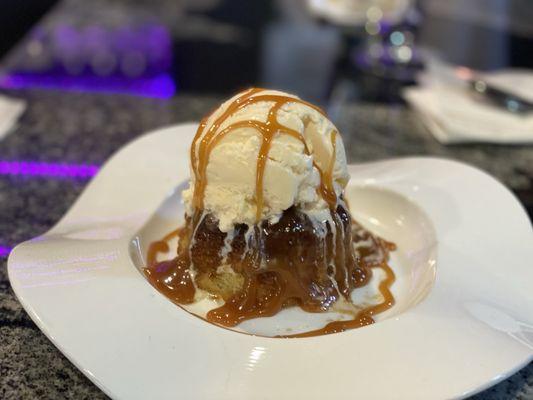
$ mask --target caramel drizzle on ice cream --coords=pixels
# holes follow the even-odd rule
[[[264,90],[256,87],[245,92],[228,105],[225,111],[207,127],[209,116],[202,121],[197,131],[190,150],[190,157],[195,180],[193,199],[193,205],[198,210],[203,210],[205,192],[207,184],[207,167],[210,155],[215,146],[227,135],[236,129],[247,127],[253,128],[260,134],[262,139],[257,159],[255,196],[256,208],[256,221],[260,220],[264,203],[264,195],[263,184],[265,168],[272,142],[277,134],[285,134],[293,137],[303,143],[306,154],[310,154],[306,141],[301,133],[279,123],[277,117],[279,111],[286,103],[298,103],[307,106],[324,115],[323,111],[319,108],[298,98],[276,94],[266,95],[256,95]],[[337,200],[333,185],[333,172],[336,156],[336,131],[332,130],[330,134],[333,150],[329,164],[328,169],[324,171],[314,162],[314,166],[319,170],[321,177],[321,188],[320,192],[332,210],[336,204]],[[266,122],[262,122],[254,120],[243,120],[234,123],[224,129],[220,129],[223,123],[238,111],[248,106],[260,102],[272,102],[273,104],[269,110]]]

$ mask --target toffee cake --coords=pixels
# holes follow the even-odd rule
[[[388,265],[389,253],[395,245],[373,235],[352,219],[343,193],[349,178],[343,144],[338,131],[319,108],[296,97],[282,92],[253,88],[238,94],[223,104],[201,122],[190,150],[191,172],[190,186],[183,194],[186,207],[185,225],[150,246],[145,274],[152,284],[175,303],[186,304],[194,302],[200,290],[223,300],[223,305],[210,311],[205,318],[209,321],[229,328],[249,319],[274,315],[285,307],[296,306],[307,312],[322,312],[341,309],[351,311],[354,319],[332,322],[317,331],[298,334],[293,336],[309,336],[337,332],[374,323],[372,316],[389,308],[395,303],[389,288],[394,281],[394,273]],[[374,267],[385,270],[385,277],[379,284],[381,303],[363,308],[351,301],[352,290],[368,284]],[[174,236],[179,237],[177,256],[170,261],[156,262],[157,253],[168,250],[168,241]]]

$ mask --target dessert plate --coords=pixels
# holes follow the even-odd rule
[[[302,339],[282,339],[238,333],[208,323],[168,301],[148,283],[140,272],[146,242],[180,223],[179,185],[188,178],[188,150],[196,125],[186,124],[155,131],[131,143],[111,158],[60,222],[46,234],[14,248],[7,266],[12,287],[27,312],[49,339],[85,374],[106,393],[116,399],[174,398],[201,399],[331,398],[336,397],[429,399],[462,398],[495,384],[533,359],[533,230],[525,212],[513,195],[493,178],[472,167],[452,161],[430,158],[408,158],[350,166],[351,182],[347,192],[353,216],[370,229],[399,245],[393,264],[398,276],[396,306],[374,325],[337,334]],[[263,321],[262,328],[249,323],[241,331],[269,336],[278,331]]]

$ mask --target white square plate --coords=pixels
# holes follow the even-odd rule
[[[399,246],[397,258],[392,261],[399,276],[397,289],[398,303],[378,324],[343,333],[304,339],[280,339],[241,334],[206,323],[170,302],[150,285],[139,271],[146,242],[180,223],[177,186],[188,178],[188,150],[197,125],[185,124],[153,132],[124,147],[104,167],[56,227],[43,236],[17,246],[8,260],[9,277],[14,291],[30,316],[55,345],[102,390],[115,399],[283,399],[364,398],[439,399],[464,397],[497,383],[533,359],[533,229],[522,207],[509,191],[485,173],[460,163],[432,158],[409,158],[350,166],[351,180],[347,193],[356,219]],[[248,325],[240,330],[266,334],[254,324]]]

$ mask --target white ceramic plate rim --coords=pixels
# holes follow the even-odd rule
[[[431,158],[408,158],[350,166],[351,178],[361,185],[376,185],[398,192],[421,206],[434,223],[439,241],[438,281],[426,300],[401,315],[366,328],[335,335],[298,340],[283,340],[242,335],[212,326],[188,314],[176,312],[176,307],[157,293],[133,267],[128,250],[129,241],[171,190],[188,176],[187,150],[196,125],[184,124],[156,131],[132,142],[110,159],[61,221],[43,237],[19,245],[9,257],[8,270],[13,290],[32,319],[54,344],[101,389],[113,398],[278,398],[318,398],[351,395],[366,398],[464,398],[502,380],[532,360],[533,297],[531,287],[533,272],[529,266],[533,257],[533,231],[525,211],[509,191],[489,175],[459,162]],[[75,281],[61,281],[57,275],[21,274],[24,268],[51,267],[63,274],[56,264],[74,259]],[[97,252],[105,255],[100,259],[82,258]],[[187,360],[182,369],[176,360]],[[502,238],[494,234],[505,232]]]

